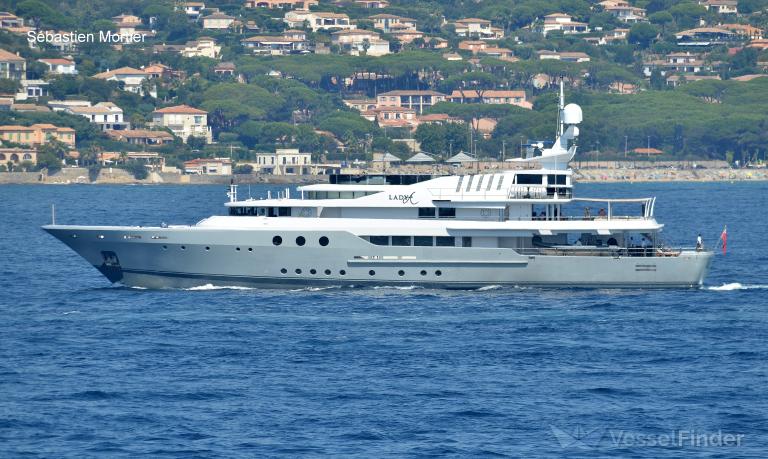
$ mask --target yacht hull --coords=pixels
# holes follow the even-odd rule
[[[450,247],[408,247],[376,246],[346,231],[280,231],[281,245],[274,245],[275,232],[269,230],[245,229],[240,230],[194,227],[151,228],[147,227],[102,227],[49,225],[42,228],[63,242],[101,272],[110,282],[145,288],[189,288],[207,285],[270,288],[385,285],[406,286],[414,285],[437,288],[470,289],[493,285],[598,288],[696,288],[702,285],[712,259],[712,252],[685,251],[674,257],[523,255],[510,248]],[[298,237],[304,238],[304,245],[297,244]],[[325,236],[328,245],[320,244]]]

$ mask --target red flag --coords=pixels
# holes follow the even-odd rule
[[[726,254],[727,246],[727,226],[725,226],[722,233],[721,234],[720,239],[722,246],[722,254],[724,255]]]

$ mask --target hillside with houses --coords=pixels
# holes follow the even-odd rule
[[[463,161],[498,161],[518,155],[529,145],[552,140],[558,86],[564,83],[568,99],[579,103],[586,111],[579,158],[683,160],[723,160],[744,165],[765,162],[768,137],[768,0],[606,0],[518,1],[282,0],[135,1],[89,2],[82,0],[0,1],[0,171],[53,171],[69,166],[126,168],[140,179],[152,168],[191,174],[259,173],[281,175],[321,174],[364,162],[435,161],[459,158]]]

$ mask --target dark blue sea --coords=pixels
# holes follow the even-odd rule
[[[577,185],[579,196],[658,196],[656,212],[669,243],[691,246],[700,231],[706,244],[715,245],[724,225],[728,224],[728,254],[718,255],[702,290],[556,290],[503,288],[469,292],[386,288],[306,290],[211,289],[158,291],[114,287],[66,247],[38,228],[50,221],[50,204],[56,204],[58,223],[156,225],[161,222],[192,223],[211,214],[222,214],[226,190],[221,186],[0,186],[0,457],[434,457],[511,457],[768,458],[768,183],[666,184]],[[266,187],[251,187],[252,196],[265,193]]]

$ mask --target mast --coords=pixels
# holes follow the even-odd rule
[[[558,104],[558,120],[557,137],[562,136],[564,132],[563,115],[563,111],[565,106],[564,99],[564,83],[561,77],[560,84],[560,88]]]

